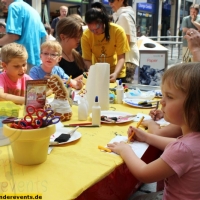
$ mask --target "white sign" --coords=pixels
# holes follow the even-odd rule
[[[161,79],[165,69],[165,61],[166,57],[164,53],[162,54],[149,54],[145,53],[147,54],[140,54],[140,65],[139,78],[139,82],[140,84],[156,86],[160,86],[161,82]]]

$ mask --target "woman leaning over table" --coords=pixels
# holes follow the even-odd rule
[[[129,43],[130,51],[125,54],[126,71],[126,75],[125,82],[130,83],[132,83],[134,79],[135,70],[138,65],[139,67],[139,50],[137,44],[137,36],[136,27],[133,8],[130,6],[128,6],[128,0],[109,0],[109,4],[112,9],[115,13],[113,15],[114,23],[115,23],[119,25],[123,28],[125,32]]]
[[[124,62],[125,60],[125,53],[129,51],[129,47],[125,32],[121,27],[115,24],[109,22],[109,17],[104,6],[99,2],[95,2],[90,9],[86,12],[85,17],[85,21],[88,26],[88,30],[84,31],[81,41],[82,49],[82,56],[88,68],[93,64],[100,62],[105,62],[110,64],[110,82],[115,82],[117,78],[123,79],[126,75],[126,70]]]
[[[83,73],[87,71],[87,68],[80,54],[74,49],[78,47],[83,32],[82,27],[82,25],[79,20],[75,20],[74,17],[68,16],[69,17],[62,18],[58,23],[56,28],[57,38],[57,39],[60,43],[62,47],[62,58],[60,62],[59,61],[59,65],[65,72],[65,73],[72,77],[74,79],[80,79]]]

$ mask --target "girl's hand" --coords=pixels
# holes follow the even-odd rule
[[[148,132],[151,133],[153,133],[160,129],[160,125],[158,124],[153,120],[146,120],[142,122],[141,125],[143,125],[143,126],[148,128]]]
[[[77,80],[77,89],[82,89],[83,85],[82,80]]]
[[[120,155],[121,155],[122,151],[127,151],[131,149],[130,145],[126,144],[128,143],[123,142],[117,143],[119,142],[115,142],[111,144],[107,144],[107,147],[113,151],[111,152],[114,152]]]
[[[157,121],[161,119],[162,117],[163,119],[163,112],[161,110],[157,110],[153,109],[154,110],[151,110],[149,114],[153,120]]]
[[[113,73],[111,74],[110,75],[110,82],[112,83],[116,82],[117,76],[117,74]]]
[[[140,124],[143,126],[148,128],[151,124],[155,124],[157,123],[153,120],[145,120]]]
[[[75,80],[71,79],[70,84],[71,82],[71,87],[76,88],[74,89],[78,90],[82,89],[83,85],[82,80]]]
[[[138,141],[142,142],[146,142],[146,137],[147,133],[144,131],[138,128],[137,128],[130,126],[127,132],[128,133],[128,137],[129,137],[133,134],[131,133],[134,133],[133,138],[132,136],[131,141],[137,140]]]

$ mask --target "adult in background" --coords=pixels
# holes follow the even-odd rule
[[[167,32],[167,36],[171,36],[171,29],[172,28],[168,27]],[[167,38],[168,41],[172,40],[170,39],[172,38]]]
[[[105,62],[110,64],[110,82],[115,82],[117,78],[121,78],[123,82],[126,75],[126,68],[124,63],[125,59],[125,53],[129,51],[129,46],[127,38],[123,28],[115,24],[109,22],[109,17],[104,6],[99,2],[95,2],[90,9],[86,12],[85,17],[85,21],[88,26],[88,29],[84,31],[81,40],[82,52],[82,56],[88,68],[93,64],[101,62]]]
[[[51,26],[48,24],[44,24],[45,29],[47,33],[46,41],[52,40],[50,41],[53,41],[57,39],[51,35]]]
[[[129,43],[130,51],[125,53],[126,73],[125,83],[133,83],[135,71],[136,67],[139,66],[139,50],[137,44],[137,34],[135,21],[133,8],[130,6],[128,6],[128,0],[109,0],[109,4],[114,12],[113,16],[114,22],[115,23],[119,25],[123,28],[125,32]]]
[[[59,20],[67,16],[68,12],[68,7],[64,6],[61,6],[60,9],[60,16],[59,16],[55,18],[54,18],[51,24],[51,33],[56,39],[56,27]]]
[[[40,65],[40,51],[41,39],[44,39],[46,36],[46,32],[43,24],[40,17],[39,13],[33,8],[22,0],[1,0],[1,2],[5,4],[5,5],[8,9],[8,14],[6,28],[6,35],[0,39],[0,46],[2,46],[9,43],[15,42],[24,46],[25,46],[26,49],[28,53],[27,68],[27,72],[29,72],[30,68],[34,65]]]
[[[200,22],[200,16],[198,15],[199,11],[199,5],[197,4],[193,4],[192,6],[191,4],[190,11],[190,15],[183,18],[182,22],[182,26],[183,42],[183,46],[182,51],[183,61],[188,62],[190,58],[190,54],[188,49],[187,46],[188,48],[187,40],[183,37],[185,36],[187,31],[188,31],[188,29],[192,28],[198,30],[198,25]]]

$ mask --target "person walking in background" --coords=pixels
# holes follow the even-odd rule
[[[123,83],[126,75],[126,68],[124,63],[125,59],[125,53],[129,51],[129,46],[127,38],[123,28],[118,25],[109,22],[109,17],[107,13],[106,8],[100,2],[96,2],[92,4],[90,9],[86,12],[85,17],[85,21],[88,26],[88,29],[84,31],[81,39],[82,51],[82,56],[88,68],[93,64],[101,62],[105,62],[110,64],[110,82],[115,82],[117,78],[121,78]]]
[[[67,74],[73,78],[74,79],[78,80],[82,78],[82,73],[88,71],[88,70],[85,64],[81,55],[75,50],[79,45],[82,34],[83,34],[82,23],[80,19],[75,19],[74,16],[68,16],[68,17],[61,19],[58,23],[56,28],[57,34],[57,39],[60,43],[62,47],[62,57],[59,63],[59,65],[65,72]]]
[[[167,36],[171,36],[171,31],[170,27],[168,27],[167,32]],[[172,39],[168,38],[166,39],[169,41]]]
[[[30,69],[33,65],[40,65],[40,50],[41,40],[43,39],[45,40],[46,35],[47,35],[39,14],[36,10],[22,0],[1,0],[1,2],[5,4],[5,5],[8,9],[8,14],[6,28],[6,35],[0,39],[0,46],[13,42],[24,45],[28,53],[27,68],[28,73]]]
[[[68,12],[68,7],[64,6],[61,6],[60,9],[60,16],[59,16],[55,18],[54,18],[51,24],[51,33],[56,39],[56,27],[59,20],[67,16]]]
[[[44,24],[45,29],[47,33],[46,41],[52,40],[50,41],[53,41],[57,39],[51,35],[51,28],[49,24]]]
[[[191,28],[198,30],[198,25],[196,25],[200,23],[200,16],[198,15],[199,11],[199,5],[197,4],[193,4],[192,6],[191,4],[190,11],[190,15],[183,18],[182,22],[182,26],[183,42],[183,46],[182,51],[183,61],[188,62],[190,58],[190,53],[188,48],[187,48],[188,46],[187,41],[184,37],[188,29]],[[192,59],[191,60],[192,62]]]
[[[128,83],[133,83],[135,71],[136,67],[139,66],[139,50],[137,44],[137,34],[133,8],[130,6],[128,6],[128,0],[109,0],[109,4],[114,12],[113,17],[115,23],[119,25],[123,28],[125,32],[129,43],[130,51],[125,53],[126,73],[125,82]],[[138,76],[138,75],[139,74],[135,75]]]

